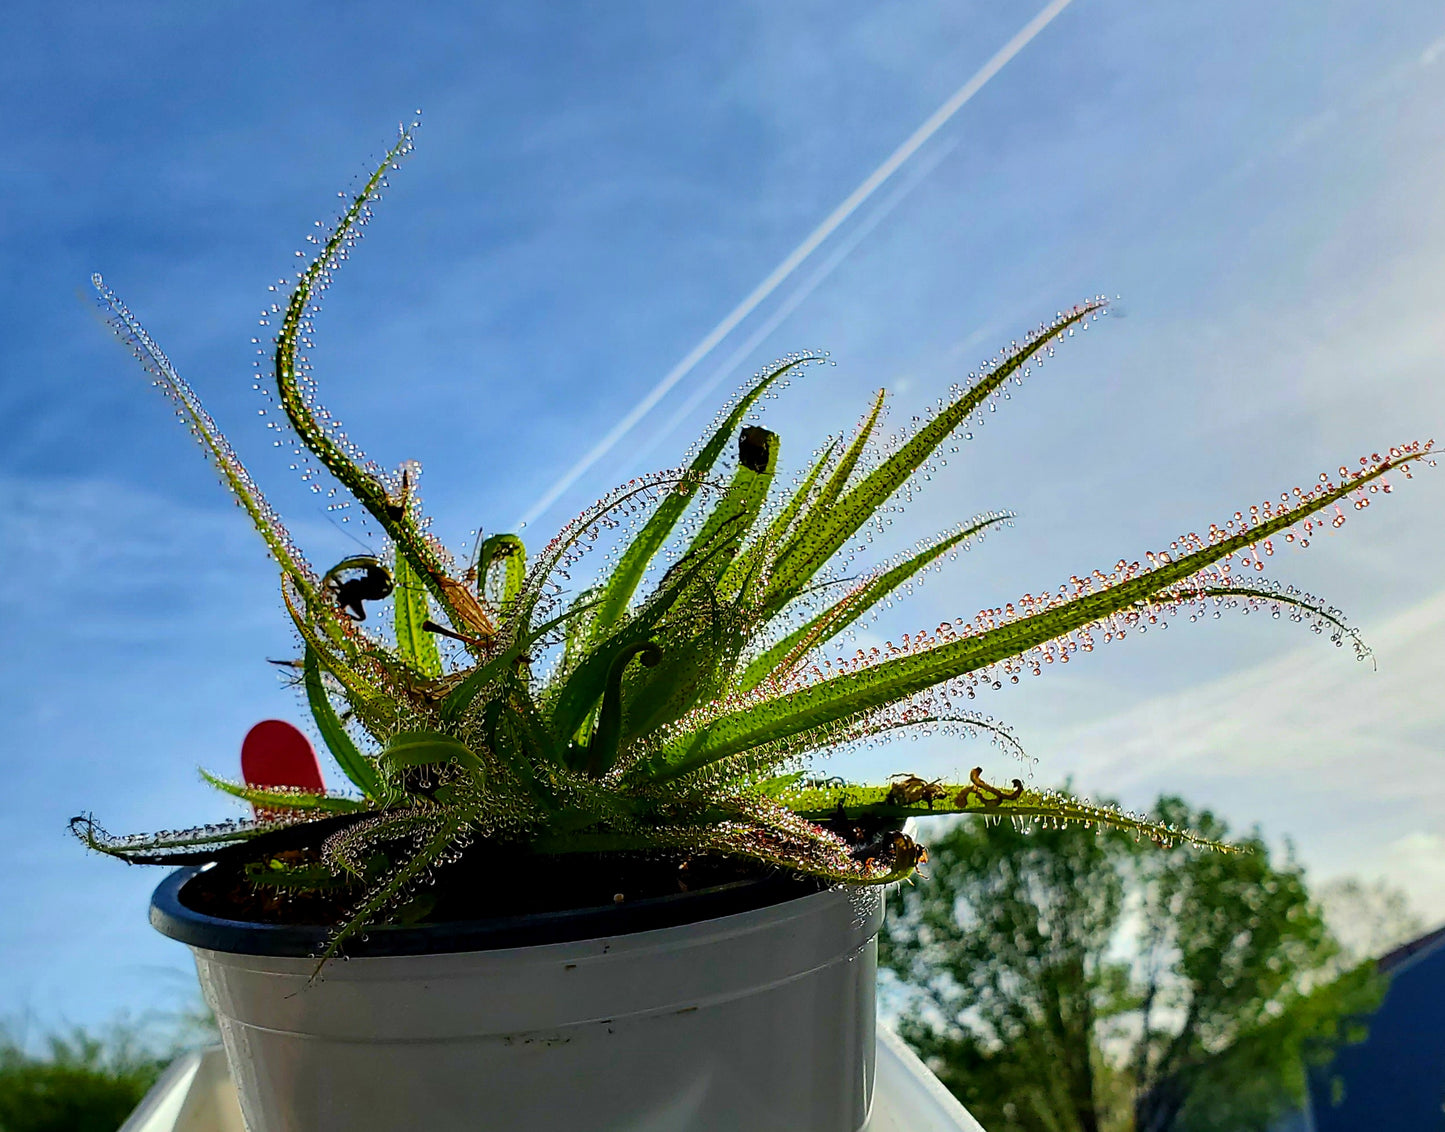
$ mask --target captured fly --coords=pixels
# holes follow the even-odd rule
[[[339,607],[352,619],[359,622],[367,619],[363,602],[385,599],[393,592],[394,584],[391,575],[377,559],[369,556],[356,556],[342,561],[327,572],[324,582]]]

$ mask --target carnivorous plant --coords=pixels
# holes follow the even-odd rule
[[[1107,308],[1096,298],[1058,315],[1000,354],[902,435],[880,444],[881,392],[853,431],[826,445],[790,485],[779,482],[779,436],[749,421],[764,398],[825,357],[794,354],[760,372],[725,409],[685,465],[619,486],[538,548],[507,532],[481,536],[468,557],[454,558],[427,530],[414,463],[389,472],[369,461],[320,406],[304,355],[321,294],[358,238],[386,178],[413,145],[406,130],[294,278],[286,305],[274,307],[274,394],[296,439],[385,534],[385,553],[349,558],[320,573],[309,563],[196,396],[124,304],[96,275],[94,282],[112,327],[171,399],[280,567],[281,596],[298,635],[298,680],[321,738],[356,790],[343,794],[253,787],[207,775],[213,785],[254,805],[263,818],[153,836],[109,837],[87,815],[73,825],[88,846],[133,862],[184,863],[242,851],[269,865],[263,881],[301,887],[346,881],[355,896],[327,954],[366,924],[386,921],[447,861],[503,843],[541,853],[672,851],[743,857],[845,883],[882,884],[908,877],[924,852],[901,833],[861,848],[839,834],[840,822],[946,813],[1120,826],[1163,842],[1194,835],[1118,810],[1012,782],[931,782],[910,774],[868,787],[806,776],[809,755],[908,728],[981,736],[1017,752],[1014,735],[972,706],[977,689],[1012,681],[1172,615],[1237,603],[1274,610],[1364,649],[1333,608],[1255,575],[1280,543],[1305,544],[1321,525],[1337,525],[1431,453],[1429,443],[1394,447],[1144,556],[886,645],[834,657],[831,643],[930,568],[1012,519],[1005,511],[977,514],[898,557],[854,575],[850,564],[883,506],[910,493],[978,414]],[[584,589],[570,582],[594,543],[615,540],[604,567]],[[301,865],[266,856],[281,831],[316,851]],[[390,602],[390,633],[367,614]]]

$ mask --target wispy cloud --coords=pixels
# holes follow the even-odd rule
[[[783,261],[680,360],[598,443],[581,457],[513,526],[522,529],[548,511],[563,493],[637,425],[657,404],[783,283],[979,92],[994,77],[1067,7],[1071,0],[1052,0],[1012,37],[845,198]]]
[[[1429,918],[1445,916],[1445,701],[1437,692],[1445,681],[1445,590],[1394,616],[1368,635],[1380,663],[1376,672],[1321,642],[1182,692],[1154,697],[1129,710],[1060,730],[1049,738],[1049,747],[1066,752],[1084,786],[1104,784],[1135,799],[1173,790],[1215,801],[1233,820],[1262,821],[1268,833],[1288,832],[1298,840],[1305,859],[1320,873],[1353,872],[1384,876],[1407,891]]]

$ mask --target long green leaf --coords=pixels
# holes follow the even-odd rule
[[[773,612],[786,606],[816,573],[928,459],[938,446],[1052,339],[1091,317],[1105,303],[1093,300],[1060,317],[1006,356],[1000,363],[922,427],[900,449],[828,508],[812,510],[782,554],[768,586],[766,609]]]
[[[608,673],[616,657],[626,650],[650,640],[674,605],[704,571],[710,570],[723,548],[715,547],[678,561],[661,580],[657,589],[634,615],[608,638],[588,651],[551,697],[548,711],[552,732],[565,739],[577,736],[596,707],[604,692]]]
[[[521,590],[526,572],[526,554],[524,542],[515,534],[505,533],[491,536],[484,540],[479,549],[477,567],[478,593],[487,593],[487,582],[493,569],[500,563],[504,567],[501,585],[500,604],[505,607],[513,601]]]
[[[416,518],[408,472],[403,474],[402,492],[395,496],[365,462],[365,458],[352,444],[339,442],[318,417],[299,379],[304,367],[298,351],[311,314],[314,296],[328,281],[330,270],[354,242],[388,174],[412,148],[411,134],[405,130],[336,222],[335,228],[298,278],[282,317],[274,352],[274,373],[280,403],[299,439],[379,524],[409,563],[453,624],[473,632],[490,632],[490,625],[479,624],[470,607],[460,604],[456,585]]]
[[[572,671],[585,651],[589,635],[590,617],[583,616],[584,612],[595,606],[597,599],[597,587],[588,587],[580,592],[569,609],[571,616],[564,635],[562,659],[558,671],[563,673]]]
[[[373,764],[357,747],[335,711],[325,688],[316,651],[308,646],[305,651],[303,663],[304,685],[308,703],[319,732],[329,751],[348,779],[370,799],[380,800],[384,792],[380,778]]]
[[[1320,619],[1333,627],[1332,640],[1350,638],[1357,656],[1361,659],[1372,656],[1371,651],[1355,629],[1348,625],[1339,613],[1305,594],[1292,594],[1267,585],[1252,585],[1226,581],[1205,581],[1198,584],[1184,583],[1158,596],[1158,600],[1183,601],[1236,598],[1267,603],[1293,609],[1307,616]]]
[[[1183,843],[1223,852],[1238,852],[1238,848],[1191,831],[1149,820],[1108,805],[1100,805],[1058,793],[1027,788],[1016,778],[1011,787],[993,787],[983,781],[976,769],[972,781],[964,784],[926,783],[931,800],[902,801],[898,786],[847,786],[796,790],[783,795],[781,800],[798,815],[819,822],[845,814],[849,819],[870,818],[902,819],[950,814],[972,814],[1013,820],[1075,823],[1122,830],[1169,844]]]
[[[655,492],[664,485],[674,491],[686,481],[687,473],[664,472],[638,478],[614,490],[593,504],[570,522],[540,551],[528,569],[522,587],[509,612],[509,620],[519,633],[530,625],[538,607],[554,578],[554,574],[600,524],[607,522],[610,516]],[[599,598],[591,603],[594,609],[601,605],[603,599]],[[593,614],[593,628],[597,623]]]
[[[355,666],[336,652],[317,632],[306,616],[298,607],[289,587],[283,578],[282,593],[283,601],[294,624],[306,647],[313,651],[319,664],[336,678],[362,722],[372,727],[389,727],[394,712],[393,699],[357,670]]]
[[[571,608],[516,640],[512,646],[473,669],[447,695],[442,703],[441,715],[444,722],[455,723],[469,708],[479,694],[490,685],[496,684],[512,674],[523,660],[529,648],[559,626],[583,613],[590,607],[590,603],[582,603]]]
[[[494,754],[506,764],[538,803],[548,810],[554,809],[545,783],[538,778],[538,772],[544,772],[546,762],[569,766],[566,749],[551,729],[520,679],[508,678],[501,683],[501,694],[488,701],[483,718],[484,733]]]
[[[527,750],[540,767],[547,762],[563,762],[563,744],[565,736],[554,733],[547,720],[540,711],[522,680],[513,678],[509,684],[508,706],[518,734],[524,742]]]
[[[444,722],[453,723],[462,716],[482,690],[495,683],[516,666],[523,652],[520,647],[514,646],[474,669],[446,696],[441,707],[441,716]]]
[[[484,768],[477,756],[460,740],[441,732],[423,729],[398,732],[389,742],[379,757],[379,761],[393,767],[406,767],[458,763],[477,773],[484,774]]]
[[[312,979],[317,978],[325,963],[340,952],[346,940],[372,922],[373,918],[394,902],[455,843],[465,823],[449,811],[439,809],[435,815],[428,815],[428,824],[413,823],[406,831],[426,838],[412,855],[398,866],[366,896],[360,905],[352,910],[352,917],[335,931],[313,970]]]
[[[286,528],[192,389],[180,376],[162,350],[125,305],[97,274],[91,280],[109,313],[108,322],[115,334],[132,352],[176,406],[235,499],[245,511],[278,564],[311,601],[316,583],[314,571],[296,548]]]
[[[683,555],[681,561],[696,561],[706,554],[714,565],[693,581],[693,585],[715,588],[755,524],[776,473],[779,439],[776,434],[763,429],[756,429],[757,443],[765,446],[766,456],[755,469],[740,461],[727,490],[715,505]]]
[[[299,810],[346,813],[368,809],[367,804],[352,798],[324,793],[276,787],[256,787],[230,781],[201,770],[202,778],[215,788],[265,810]]]
[[[1426,456],[1429,450],[1387,459],[1370,470],[1331,488],[1303,497],[1290,510],[1280,512],[1250,528],[1131,579],[986,631],[848,672],[723,717],[677,744],[656,765],[656,778],[672,778],[732,754],[889,704],[948,680],[984,668],[1151,599],[1216,562],[1279,533],[1392,470]]]
[[[832,455],[840,441],[835,439],[825,448],[783,508],[769,526],[760,543],[771,547],[777,545],[787,534],[810,499],[817,481],[830,464]]]
[[[290,823],[284,820],[277,822],[239,822],[147,835],[112,836],[98,826],[91,815],[79,815],[70,820],[71,832],[89,848],[134,864],[187,864],[213,860],[218,853],[265,836]]]
[[[440,677],[443,671],[439,649],[434,635],[422,627],[431,618],[426,588],[406,557],[398,551],[393,558],[393,618],[398,650],[403,657],[422,674],[431,677]]]
[[[969,538],[999,523],[1009,521],[1012,516],[1006,513],[976,521],[958,532],[939,539],[891,569],[877,575],[782,639],[750,663],[739,680],[739,691],[751,691],[794,653],[818,647],[835,637],[885,597],[940,557]]]
[[[834,504],[847,485],[875,428],[884,406],[886,391],[880,389],[870,410],[860,423],[853,440],[845,451],[833,473],[810,508],[811,511],[824,512]]]
[[[699,487],[721,456],[730,437],[759,398],[782,376],[814,359],[811,355],[788,361],[767,372],[742,396],[722,423],[706,441],[689,467],[685,479],[666,496],[623,553],[607,582],[594,621],[593,638],[603,636],[621,619],[650,564],[672,534],[674,528],[696,496]]]
[[[600,778],[616,764],[623,720],[622,689],[623,677],[627,664],[637,656],[646,667],[656,665],[663,652],[652,642],[641,642],[619,653],[610,666],[598,716],[583,761],[582,769],[593,778]]]
[[[721,695],[730,678],[745,642],[744,619],[736,608],[719,606],[658,640],[663,646],[662,660],[649,671],[634,669],[628,678],[624,744],[630,745],[672,724],[701,703],[709,702]]]
[[[730,595],[746,585],[747,589],[746,598],[751,598],[754,587],[764,580],[763,564],[772,558],[806,505],[811,499],[818,480],[828,467],[840,440],[835,438],[823,450],[783,507],[771,521],[763,534],[753,540],[727,568],[719,582],[719,590]]]

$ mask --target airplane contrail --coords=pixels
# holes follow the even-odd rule
[[[628,467],[637,468],[686,417],[802,304],[852,252],[959,144],[956,140],[942,145],[910,173],[870,214],[866,215],[830,253],[712,373],[692,391],[684,402],[650,438],[629,452]]]
[[[512,527],[518,531],[541,516],[593,465],[615,446],[676,384],[696,367],[735,327],[774,292],[810,254],[857,210],[869,197],[952,118],[989,81],[1070,4],[1073,0],[1051,0],[920,126],[799,244],[771,273],[676,364],[602,439],[570,468]]]

